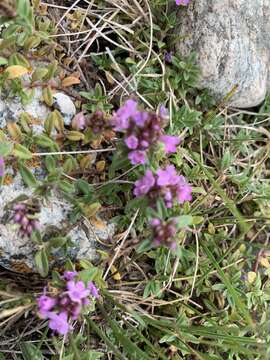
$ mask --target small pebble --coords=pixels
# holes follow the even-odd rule
[[[72,118],[75,116],[76,112],[76,108],[73,102],[70,98],[70,97],[62,93],[56,93],[52,95],[55,100],[54,104],[55,108],[59,109],[59,110],[62,114],[64,118],[64,121],[65,125],[70,125],[71,123]]]

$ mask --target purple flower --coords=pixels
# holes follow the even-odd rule
[[[143,164],[145,164],[147,159],[146,156],[146,152],[141,150],[137,150],[135,151],[131,151],[128,155],[129,160],[130,160],[132,165]]]
[[[169,165],[164,169],[158,169],[155,175],[149,170],[147,170],[145,176],[135,182],[134,194],[136,197],[143,196],[147,195],[148,198],[152,207],[155,207],[157,199],[162,198],[167,208],[171,208],[173,206],[173,202],[175,201],[180,204],[186,201],[191,201],[192,199],[191,195],[192,187],[188,184],[183,176],[179,176],[176,171],[175,167],[173,165]]]
[[[132,116],[134,117],[132,117],[136,125],[141,128],[145,125],[146,122],[149,118],[149,113],[144,111],[140,112],[139,111]]]
[[[3,177],[4,176],[4,172],[5,168],[4,160],[1,156],[0,158],[0,177]]]
[[[69,281],[73,280],[78,274],[76,271],[65,271],[62,277],[62,279]]]
[[[61,335],[67,334],[72,328],[69,324],[69,319],[77,320],[84,306],[91,304],[90,294],[94,298],[99,297],[99,293],[93,282],[88,282],[87,289],[82,281],[75,282],[74,278],[78,275],[76,271],[65,271],[61,278],[67,282],[63,285],[62,285],[58,292],[52,297],[46,295],[46,287],[42,296],[37,299],[38,310],[41,317],[45,319],[49,319],[49,328]]]
[[[138,140],[136,136],[135,135],[131,135],[125,139],[125,142],[128,148],[133,150],[137,148],[138,146]]]
[[[178,5],[182,5],[187,6],[189,4],[190,0],[175,0],[177,6]]]
[[[13,212],[12,218],[13,222],[19,226],[19,232],[21,236],[26,237],[30,237],[32,234],[34,230],[38,230],[40,228],[40,224],[39,220],[34,218],[38,215],[33,211],[33,207],[30,205],[32,204],[22,203],[18,203],[12,206],[14,207],[12,208]]]
[[[111,120],[111,122],[113,126],[115,131],[121,131],[126,130],[129,126],[129,119],[137,113],[137,107],[138,105],[136,101],[132,99],[130,99],[125,102],[123,106],[118,109]]]
[[[145,175],[141,179],[136,181],[135,184],[134,195],[137,197],[141,196],[146,195],[155,184],[155,179],[153,173],[152,174],[151,170],[147,170]]]
[[[73,320],[77,320],[79,316],[82,309],[81,310],[81,306],[80,304],[76,304],[72,309],[71,314],[71,316]]]
[[[72,121],[72,127],[76,129],[81,130],[85,128],[86,124],[86,120],[83,112],[79,112],[81,113],[76,114]]]
[[[127,147],[130,151],[128,157],[133,165],[140,164],[145,164],[147,160],[147,151],[152,147],[156,146],[161,137],[164,133],[163,129],[166,124],[168,116],[168,110],[162,105],[158,113],[151,112],[149,111],[139,110],[137,102],[133,100],[127,100],[121,108],[120,107],[111,120],[111,124],[115,131],[125,132],[124,141]],[[164,142],[166,141],[168,152],[172,152],[175,147],[175,143],[174,139],[170,139],[164,138]]]
[[[188,184],[183,176],[180,176],[180,179],[177,185],[177,191],[176,189],[177,195],[178,202],[180,203],[180,204],[185,202],[186,201],[191,201],[192,199],[192,194],[191,196],[192,191],[192,187]]]
[[[169,116],[169,112],[167,108],[163,105],[161,105],[159,109],[159,116],[163,118],[168,118]]]
[[[84,284],[83,281],[79,281],[75,283],[73,280],[67,283],[67,289],[68,289],[67,293],[70,298],[73,302],[77,302],[80,303],[82,299],[87,297],[90,293],[89,289],[86,289]]]
[[[92,297],[97,298],[99,297],[99,292],[98,290],[92,281],[91,280],[88,284],[88,288]]]
[[[49,328],[55,331],[59,334],[62,335],[66,335],[71,328],[69,324],[68,323],[68,316],[67,312],[63,311],[58,314],[54,312],[51,312],[48,317],[49,319]]]
[[[165,54],[165,58],[164,56],[166,62],[168,63],[172,63],[172,52],[166,52]]]
[[[51,309],[56,305],[56,301],[55,299],[44,294],[38,298],[38,304],[39,312],[40,316],[44,318],[48,317],[48,314]]]
[[[161,224],[161,220],[157,218],[154,218],[150,220],[150,224],[152,227],[159,226]]]
[[[154,245],[158,246],[163,244],[164,245],[169,247],[173,250],[176,246],[176,244],[175,237],[177,233],[176,220],[172,219],[166,222],[161,220],[157,218],[155,218],[150,221],[150,226],[152,227],[153,235],[153,241]]]
[[[169,165],[163,170],[161,169],[157,170],[157,185],[161,187],[164,186],[175,185],[177,184],[179,180],[179,176],[178,176],[175,168],[173,165]]]
[[[180,141],[181,141],[179,137],[175,136],[166,135],[162,135],[159,140],[164,143],[165,147],[165,151],[168,155],[168,153],[173,153],[177,151],[176,146],[179,145]]]

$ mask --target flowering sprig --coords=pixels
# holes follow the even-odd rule
[[[180,142],[180,138],[175,136],[165,135],[164,130],[167,120],[167,110],[162,106],[158,114],[149,111],[139,110],[138,108],[138,104],[134,99],[130,99],[125,102],[123,106],[118,109],[110,121],[115,131],[125,133],[124,141],[129,151],[128,156],[129,159],[133,165],[140,164],[145,164],[147,161],[147,152],[155,146],[159,142],[163,143],[165,147],[165,151],[167,154],[176,152],[176,147]]]
[[[79,112],[81,113],[76,114],[72,121],[72,127],[77,130],[82,130],[86,128],[91,128],[92,131],[94,135],[101,134],[105,131],[111,129],[111,127],[109,123],[105,117],[105,113],[104,112],[100,110],[96,110],[95,112],[90,115],[85,115],[84,112]]]
[[[177,243],[176,242],[175,237],[177,233],[177,219],[173,218],[167,221],[167,222],[162,220],[158,218],[154,218],[150,220],[150,225],[152,229],[153,235],[153,244],[156,246],[164,245],[167,246],[175,251]]]
[[[65,335],[72,330],[72,325],[69,323],[73,320],[77,320],[85,307],[92,302],[90,301],[99,297],[99,292],[93,282],[89,281],[86,287],[84,282],[76,279],[78,273],[74,271],[66,271],[62,277],[64,284],[62,288],[61,287],[56,295],[52,296],[48,296],[45,288],[43,295],[38,298],[38,311],[41,318],[49,320],[49,328],[60,335]]]
[[[13,205],[12,209],[13,213],[12,220],[15,224],[17,224],[19,228],[19,232],[22,237],[31,237],[33,231],[38,230],[39,230],[40,226],[40,223],[38,219],[38,216],[37,209],[34,207],[26,203],[20,202],[18,203]]]
[[[134,194],[136,197],[145,196],[149,199],[149,202],[151,206],[155,207],[157,199],[160,198],[164,201],[165,206],[168,208],[172,208],[174,202],[181,204],[187,201],[191,201],[192,199],[191,193],[192,189],[190,185],[187,182],[184,176],[178,175],[174,166],[169,164],[165,169],[158,169],[155,174],[151,170],[147,170],[144,176],[140,179],[135,182]]]

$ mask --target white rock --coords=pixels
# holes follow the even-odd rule
[[[6,97],[2,94],[0,97],[0,128],[4,128],[7,124],[7,122],[13,122],[18,121],[19,115],[24,112],[29,113],[33,118],[38,119],[43,123],[47,117],[50,111],[50,109],[41,101],[42,97],[42,92],[40,88],[36,88],[34,94],[34,95],[29,104],[23,105],[20,97],[16,97],[10,98],[11,97]],[[33,131],[39,133],[40,133],[40,126],[33,126]]]
[[[65,125],[70,125],[72,118],[75,116],[76,112],[76,108],[70,97],[65,94],[61,93],[56,93],[52,95],[55,100],[55,107],[57,107],[63,115]]]
[[[186,55],[193,51],[197,53],[198,61],[201,71],[201,86],[208,88],[213,95],[220,101],[234,86],[238,85],[237,93],[231,100],[232,105],[245,108],[258,105],[264,100],[266,93],[270,88],[270,0],[192,0],[186,10],[181,9],[178,14],[179,24],[174,30],[181,39],[177,45],[177,49],[181,54]]]

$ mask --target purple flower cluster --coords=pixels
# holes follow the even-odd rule
[[[180,5],[187,6],[189,4],[190,0],[175,0],[176,4],[176,5]]]
[[[12,209],[14,213],[12,219],[15,224],[19,225],[19,233],[24,237],[29,237],[31,236],[33,231],[38,229],[40,228],[40,224],[38,219],[37,218],[37,214],[34,209],[29,206],[25,203],[18,203],[14,205]]]
[[[158,114],[138,109],[138,103],[134,100],[130,99],[125,102],[123,106],[119,108],[111,119],[111,123],[115,131],[124,132],[125,134],[125,143],[129,151],[128,157],[132,164],[145,164],[147,160],[147,151],[159,142],[164,144],[166,153],[172,153],[176,151],[176,147],[180,142],[180,138],[175,136],[165,135],[163,129],[166,124],[167,110],[162,106]]]
[[[1,156],[0,158],[0,177],[3,177],[4,176],[4,172],[5,168],[4,160]]]
[[[151,170],[147,170],[144,176],[140,179],[135,182],[134,194],[136,197],[145,196],[149,197],[150,203],[155,203],[157,198],[162,198],[167,208],[171,208],[173,206],[173,202],[175,201],[180,204],[184,203],[186,201],[191,201],[192,199],[191,193],[192,189],[190,185],[187,182],[184,176],[178,175],[174,166],[169,164],[165,169],[158,169],[155,175]]]
[[[100,111],[101,110],[96,110],[94,113],[89,116],[88,115],[84,115],[84,112],[79,112],[81,113],[76,114],[72,121],[72,126],[74,129],[81,130],[85,129],[90,127],[95,135],[98,134],[102,133],[107,130],[112,128],[111,127],[108,121],[106,120],[104,112]]]
[[[90,117],[87,123],[88,126],[91,127],[92,130],[94,134],[98,134],[102,133],[110,128],[111,128],[109,122],[106,120],[105,115],[102,111],[98,110],[96,110]]]
[[[45,289],[43,295],[38,298],[38,310],[41,318],[49,320],[49,328],[60,335],[66,335],[73,328],[70,324],[70,320],[77,320],[84,307],[90,304],[89,297],[95,298],[99,298],[99,293],[93,282],[90,281],[86,287],[83,281],[76,281],[77,272],[73,271],[66,271],[62,277],[65,282],[64,288],[55,296],[48,296]]]
[[[150,225],[152,229],[153,233],[153,242],[155,246],[165,245],[171,248],[171,249],[175,249],[176,247],[176,243],[175,238],[177,231],[177,226],[176,228],[177,220],[175,219],[170,219],[170,220],[166,222],[161,220],[157,218],[153,218],[150,222]]]

